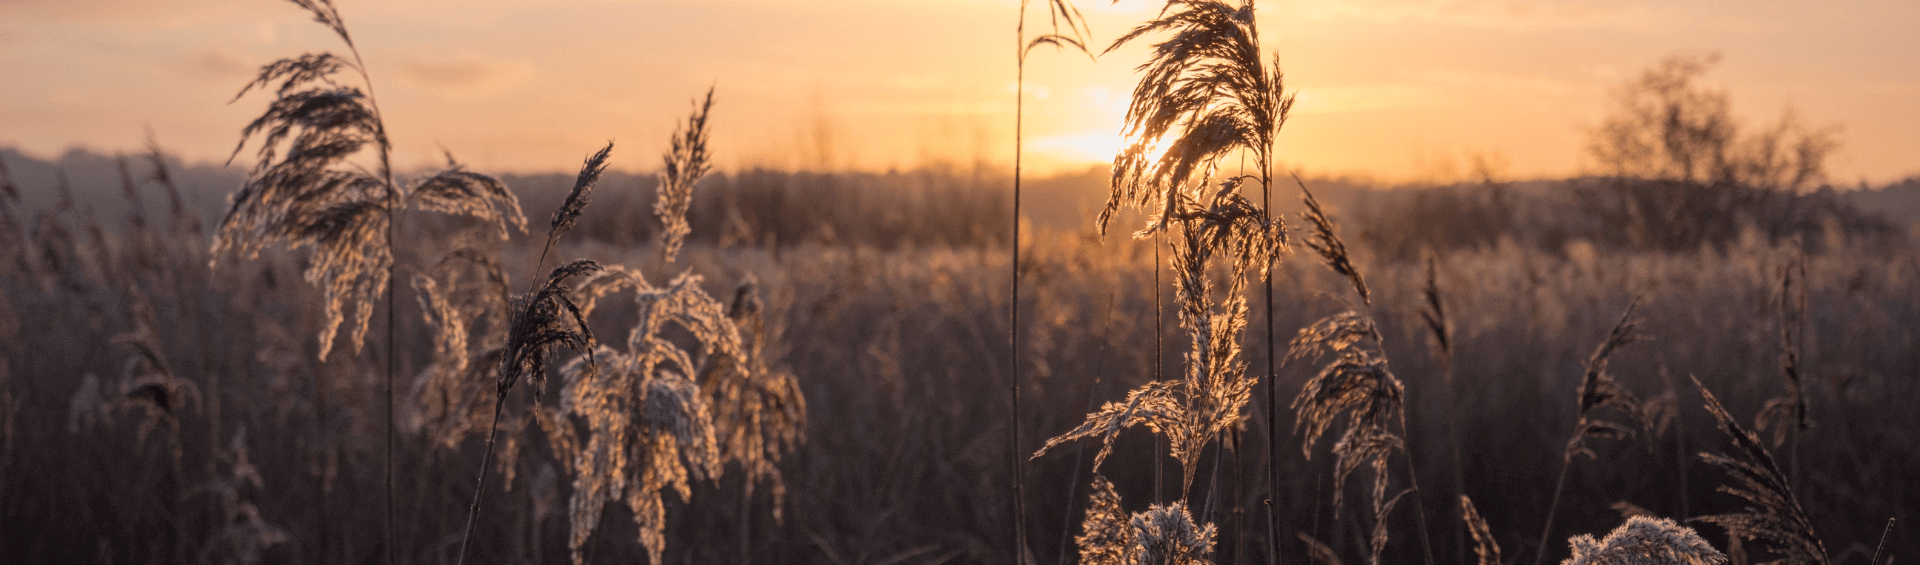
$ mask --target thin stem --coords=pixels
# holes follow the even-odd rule
[[[1216,503],[1216,497],[1218,493],[1218,483],[1225,450],[1224,442],[1217,439],[1213,442],[1215,446],[1215,458],[1210,475],[1210,480],[1200,516],[1210,518],[1213,523],[1218,523]],[[1213,557],[1218,557],[1217,549],[1222,544],[1215,544],[1216,550]]]
[[[388,253],[386,292],[388,302],[386,307],[387,351],[385,367],[386,425],[385,467],[384,471],[386,527],[387,565],[395,565],[397,548],[394,501],[395,419],[394,378],[397,353],[395,331],[395,314],[397,262],[395,243],[396,217],[401,205],[399,188],[393,178],[391,166],[391,147],[374,91],[374,86],[361,55],[342,25],[338,30],[354,58],[356,68],[367,89],[367,102],[372,113],[378,150],[379,169],[387,194],[387,216],[386,242]]]
[[[1269,256],[1263,277],[1266,333],[1266,373],[1268,384],[1268,476],[1269,495],[1266,507],[1269,525],[1268,554],[1268,565],[1277,565],[1279,545],[1273,499],[1278,496],[1280,476],[1277,463],[1278,443],[1278,400],[1274,320],[1272,268],[1273,254]],[[1260,160],[1262,197],[1261,210],[1271,224],[1271,150]]]
[[[398,353],[396,345],[396,300],[397,254],[394,246],[396,226],[397,190],[389,190],[387,242],[389,260],[386,284],[388,301],[386,307],[387,337],[385,377],[386,419],[386,463],[384,472],[387,539],[387,557],[389,565],[396,564],[397,542],[395,524],[394,480],[395,454],[395,401],[394,378]]]
[[[1414,498],[1418,529],[1422,539],[1423,556],[1425,560],[1425,565],[1434,565],[1435,561],[1432,550],[1422,492],[1419,486],[1410,449],[1403,448],[1402,452],[1406,461],[1405,472]],[[1407,417],[1407,412],[1403,402],[1400,411],[1400,416],[1403,442],[1407,445],[1417,445],[1411,440]]]
[[[1025,563],[1026,530],[1024,500],[1024,461],[1020,444],[1021,426],[1020,330],[1019,315],[1021,172],[1022,160],[1024,83],[1024,62],[1027,54],[1024,32],[1024,18],[1028,2],[1024,0],[1020,3],[1020,13],[1016,30],[1016,114],[1012,217],[1010,313],[1010,362],[1012,369],[1009,387],[1011,400],[1011,420],[1009,444],[1009,454],[1012,464],[1013,497],[1011,501],[1015,517],[1014,532],[1013,562],[1017,565]]]
[[[1548,545],[1547,541],[1550,534],[1554,515],[1560,502],[1570,464],[1570,459],[1563,456],[1563,463],[1550,505],[1548,513],[1544,521],[1539,549],[1536,553],[1535,565],[1542,563]]]
[[[495,448],[498,430],[497,423],[506,398],[505,394],[497,394],[496,402],[485,452],[467,522],[463,539],[456,563],[460,565],[465,565],[468,552],[475,528],[478,513],[483,499],[485,482]]]
[[[1896,518],[1890,517],[1886,526],[1883,530],[1883,534],[1877,545],[1875,552],[1868,565],[1878,565],[1887,538],[1890,533]]]
[[[1165,241],[1165,230],[1156,231],[1154,269],[1154,283],[1153,288],[1155,308],[1155,381],[1163,380],[1163,328],[1160,278],[1161,256],[1161,248]],[[1154,464],[1154,501],[1160,503],[1163,461],[1160,456],[1161,437],[1157,433],[1154,437],[1154,450],[1152,454],[1152,460]]]
[[[316,511],[319,536],[318,550],[320,563],[329,563],[330,518],[327,507],[327,477],[326,452],[328,444],[326,420],[327,406],[327,372],[323,370],[317,373],[315,381],[317,410],[315,416],[317,442],[320,449],[318,469],[315,478]]]

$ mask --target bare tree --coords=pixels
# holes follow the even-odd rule
[[[1733,240],[1745,226],[1755,226],[1777,238],[1809,218],[1809,210],[1796,211],[1798,196],[1826,181],[1826,161],[1839,146],[1837,126],[1812,127],[1802,123],[1792,108],[1785,109],[1777,123],[1751,130],[1732,114],[1727,92],[1701,84],[1700,78],[1720,60],[1717,52],[1699,56],[1673,55],[1615,92],[1614,109],[1601,125],[1590,131],[1587,150],[1603,169],[1605,191],[1587,194],[1587,205],[1624,243],[1639,247],[1678,249]]]

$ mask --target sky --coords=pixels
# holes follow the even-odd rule
[[[615,168],[651,171],[694,97],[715,88],[713,149],[722,168],[902,170],[927,165],[1005,167],[1012,161],[1017,0],[335,0],[366,61],[402,166],[442,162],[442,149],[481,171],[567,171],[608,140],[616,141]],[[1835,184],[1886,183],[1920,173],[1920,32],[1920,3],[1909,0],[1751,1],[1657,0],[1265,0],[1256,5],[1263,42],[1279,57],[1298,100],[1276,151],[1286,167],[1309,174],[1359,175],[1389,181],[1460,179],[1479,158],[1510,178],[1559,177],[1598,170],[1582,149],[1588,131],[1604,119],[1616,88],[1670,55],[1720,54],[1704,82],[1729,92],[1734,113],[1755,128],[1776,121],[1789,108],[1809,126],[1838,126],[1843,145],[1829,164]],[[291,3],[263,0],[0,0],[0,144],[48,158],[77,145],[105,151],[139,151],[150,129],[166,149],[192,160],[224,161],[241,130],[269,101],[259,94],[232,98],[261,65],[306,52],[344,51],[340,42]],[[1077,171],[1111,159],[1145,45],[1133,45],[1092,58],[1075,52],[1035,51],[1028,61],[1025,115],[1026,166],[1037,173]],[[1160,8],[1149,0],[1079,2],[1101,47]],[[1029,8],[1029,34],[1046,26],[1043,3]]]

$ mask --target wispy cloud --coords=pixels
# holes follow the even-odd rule
[[[400,68],[402,78],[412,84],[429,88],[436,92],[469,95],[482,95],[496,93],[518,85],[531,78],[535,74],[531,66],[515,61],[491,59],[475,55],[450,56],[411,56]]]

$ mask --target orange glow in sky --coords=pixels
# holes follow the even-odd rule
[[[1012,157],[1016,0],[336,0],[370,66],[401,164],[438,163],[441,147],[485,170],[567,170],[609,138],[620,142],[615,168],[650,171],[692,97],[716,85],[715,146],[722,167],[905,169],[927,164],[1004,166]],[[1493,156],[1512,177],[1563,176],[1592,170],[1582,151],[1584,132],[1605,116],[1609,91],[1670,54],[1720,52],[1722,61],[1705,79],[1732,94],[1734,112],[1758,128],[1791,105],[1806,124],[1842,126],[1843,147],[1831,163],[1834,183],[1885,182],[1920,173],[1920,3],[1903,0],[1709,2],[1701,0],[1269,0],[1257,4],[1263,38],[1279,55],[1298,100],[1277,151],[1286,165],[1313,173],[1360,173],[1388,180],[1458,178],[1474,156]],[[0,0],[0,142],[46,158],[77,144],[104,150],[138,150],[149,126],[168,149],[196,160],[223,160],[266,100],[258,95],[227,103],[258,66],[286,56],[341,47],[292,4],[270,0]],[[1111,160],[1144,43],[1091,60],[1079,54],[1036,51],[1028,64],[1027,159],[1039,172],[1073,170]],[[1147,0],[1081,2],[1101,47],[1159,8]],[[1028,30],[1044,26],[1045,12],[1036,2]]]

